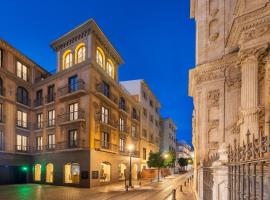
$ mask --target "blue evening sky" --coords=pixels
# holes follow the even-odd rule
[[[161,114],[166,117],[171,116],[178,126],[177,138],[186,140],[191,144],[192,129],[191,125],[192,117],[192,100],[188,95],[188,70],[195,65],[195,25],[194,20],[189,20],[189,0],[75,0],[17,0],[1,1],[0,24],[0,37],[1,37],[45,68],[50,71],[56,68],[56,55],[50,47],[50,43],[68,31],[92,17],[101,28],[115,47],[125,60],[125,64],[120,67],[120,80],[141,79],[145,79],[162,104]]]

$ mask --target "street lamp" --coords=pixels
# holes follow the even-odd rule
[[[169,155],[166,153],[164,156],[165,159],[167,159]]]
[[[131,172],[132,162],[131,158],[132,160],[132,154],[134,151],[134,146],[135,145],[131,144],[128,146],[128,150],[130,155],[130,161],[129,176],[129,187],[132,187],[132,175]]]

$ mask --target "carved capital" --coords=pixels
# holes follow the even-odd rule
[[[259,59],[267,54],[268,44],[267,45],[257,46],[257,47],[244,50],[243,50],[239,52],[239,56],[241,61],[241,64],[250,63],[258,63],[258,61]]]

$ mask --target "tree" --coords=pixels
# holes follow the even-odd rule
[[[175,162],[176,158],[175,152],[171,151],[166,154],[167,156],[164,161],[164,166],[167,167],[174,167],[175,166]]]
[[[178,159],[178,163],[182,169],[188,165],[188,160],[185,158],[182,157]]]
[[[150,153],[147,163],[149,165],[147,166],[151,168],[153,167],[158,169],[158,183],[160,179],[159,175],[160,173],[160,168],[164,167],[164,159],[161,153],[157,152],[158,153]]]

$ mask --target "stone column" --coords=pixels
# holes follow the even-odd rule
[[[265,92],[265,129],[265,133],[269,133],[270,134],[270,55],[267,59],[267,62],[265,68],[265,89],[264,94]],[[269,136],[270,138],[270,135],[267,136]]]
[[[249,54],[244,56],[241,63],[241,107],[242,111],[243,123],[241,127],[240,141],[242,144],[242,141],[246,141],[246,135],[248,130],[249,130],[251,134],[255,134],[255,136],[258,135],[259,128],[258,101],[258,60],[256,56],[252,54]]]

